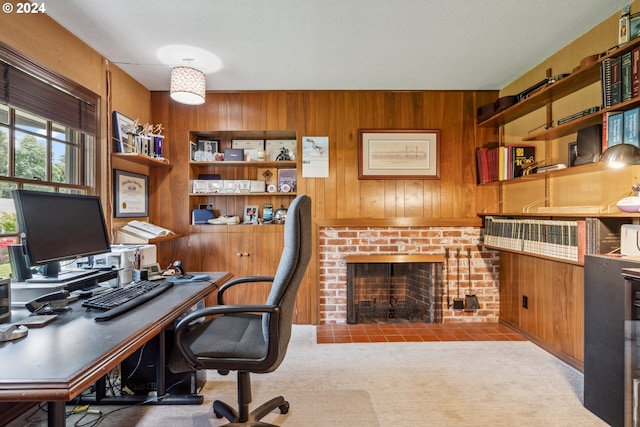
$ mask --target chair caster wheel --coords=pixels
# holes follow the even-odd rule
[[[223,415],[216,411],[214,411],[214,413],[215,417],[219,419],[223,418]]]
[[[290,406],[289,402],[285,402],[283,405],[279,406],[279,407],[281,414],[287,414],[289,411]]]

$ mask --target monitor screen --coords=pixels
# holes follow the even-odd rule
[[[100,200],[98,196],[91,196],[24,190],[13,190],[12,193],[15,204],[19,230],[22,234],[28,260],[32,266],[47,265],[58,265],[58,261],[66,260],[94,255],[111,251],[110,241]],[[56,268],[52,268],[53,276],[57,275]]]

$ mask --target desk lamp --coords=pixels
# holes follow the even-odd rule
[[[640,148],[630,144],[626,144],[622,143],[609,147],[602,155],[600,161],[608,165],[613,168],[621,168],[628,165],[640,164]],[[636,213],[640,211],[640,198],[638,195],[637,188],[633,187],[635,195],[626,197],[620,200],[616,205],[619,209],[625,212],[632,212]]]
[[[623,168],[625,165],[640,164],[640,148],[630,144],[623,143],[611,146],[602,154],[600,161],[607,164],[611,167],[616,168]]]

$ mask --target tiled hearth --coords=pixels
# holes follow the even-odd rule
[[[507,326],[497,323],[459,323],[437,324],[414,323],[384,324],[330,324],[317,326],[317,340],[318,344],[339,343],[372,342],[401,342],[454,341],[526,341],[524,337]]]
[[[373,227],[339,226],[332,225],[319,227],[319,270],[320,324],[346,324],[347,314],[347,265],[345,261],[346,255],[417,254],[445,254],[445,249],[449,249],[448,272],[444,277],[444,291],[442,297],[442,323],[496,323],[499,314],[498,267],[498,252],[484,249],[480,244],[480,227],[428,226],[406,226]],[[452,302],[458,294],[458,284],[460,288],[460,295],[463,300],[469,289],[469,280],[471,284],[471,293],[476,295],[481,309],[469,312],[453,309]],[[471,259],[466,259],[466,248],[471,248]],[[460,264],[456,258],[456,249],[460,250]],[[469,264],[472,270],[469,275]],[[448,285],[448,296],[446,291]]]

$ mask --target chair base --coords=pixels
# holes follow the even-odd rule
[[[275,425],[260,421],[265,416],[274,410],[279,409],[281,414],[286,414],[289,410],[289,403],[285,400],[283,396],[278,396],[257,407],[246,416],[247,420],[241,420],[238,411],[223,401],[216,400],[213,404],[213,410],[214,414],[218,419],[223,417],[232,422],[224,425],[230,427],[240,426],[251,427],[279,427]]]

